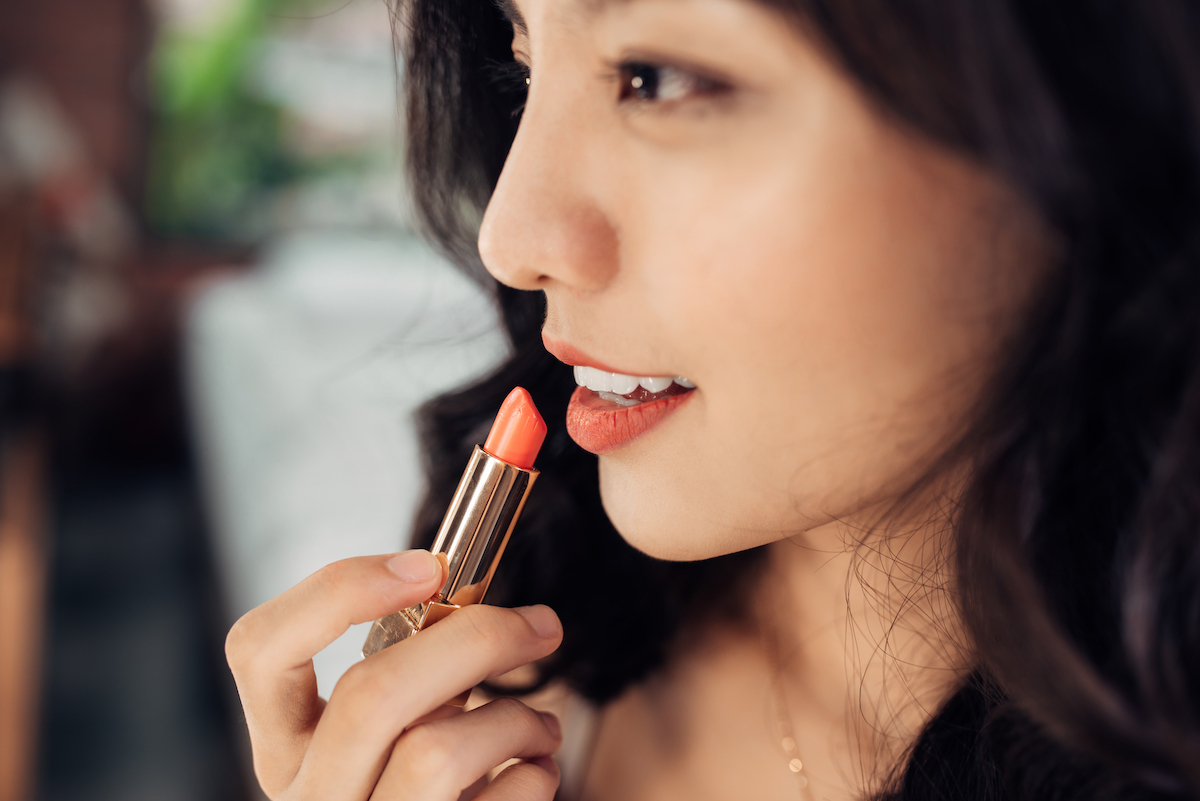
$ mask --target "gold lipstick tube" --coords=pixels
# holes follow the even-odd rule
[[[536,469],[522,469],[495,457],[476,446],[440,527],[431,550],[446,565],[446,579],[442,587],[431,600],[375,620],[362,650],[364,657],[370,656],[439,621],[462,606],[482,601],[531,489],[539,473]],[[449,703],[460,705],[465,702],[468,691]]]

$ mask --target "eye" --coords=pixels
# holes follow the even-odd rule
[[[715,80],[697,75],[684,69],[641,62],[626,62],[618,65],[619,100],[623,101],[646,102],[669,102],[685,100],[694,97],[718,94],[729,89],[727,85]]]
[[[496,90],[512,104],[514,116],[519,116],[523,110],[530,81],[530,67],[515,60],[510,62],[494,63],[490,65],[491,81]]]

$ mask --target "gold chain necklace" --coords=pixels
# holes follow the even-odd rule
[[[773,702],[775,707],[778,727],[778,739],[789,769],[796,783],[799,797],[803,801],[811,801],[812,797],[808,779],[805,772],[805,765],[800,757],[794,727],[792,723],[782,685],[782,678],[777,675],[772,682]]]
[[[771,678],[772,701],[775,708],[777,727],[777,735],[776,742],[781,746],[788,769],[793,776],[797,787],[798,797],[803,801],[812,801],[812,793],[805,770],[806,766],[800,757],[795,729],[790,714],[783,683],[782,661],[778,636],[773,624],[763,621],[764,645],[773,674]]]

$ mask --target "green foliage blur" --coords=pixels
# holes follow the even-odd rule
[[[267,30],[273,15],[305,8],[305,0],[242,0],[236,10],[214,30],[198,34],[166,30],[160,37],[153,62],[152,84],[158,116],[151,146],[147,195],[147,218],[155,233],[168,236],[228,240],[252,238],[257,202],[264,194],[297,178],[304,167],[282,147],[282,109],[254,95],[245,76],[255,45]]]

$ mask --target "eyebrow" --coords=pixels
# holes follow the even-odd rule
[[[494,0],[495,4],[513,26],[515,31],[528,37],[528,28],[523,16],[513,0]],[[577,0],[577,4],[582,7],[587,16],[596,16],[609,7],[631,1],[629,0]]]
[[[515,31],[521,35],[528,36],[528,28],[523,16],[515,4],[514,0],[495,0],[495,3],[498,8],[512,25]]]

